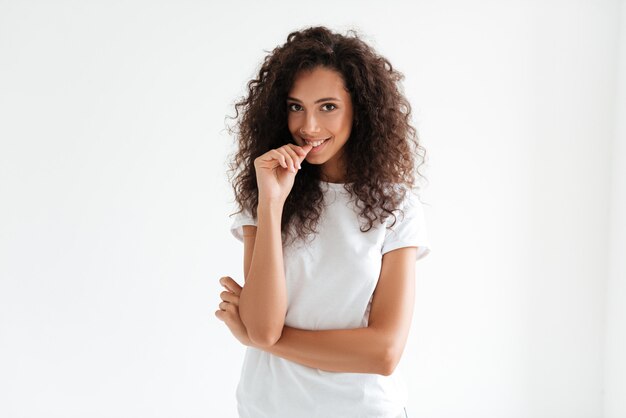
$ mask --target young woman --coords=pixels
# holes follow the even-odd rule
[[[422,206],[418,198],[415,176],[425,154],[409,121],[411,108],[399,87],[403,76],[352,31],[344,36],[321,26],[290,33],[285,44],[273,50],[265,59],[256,78],[248,83],[248,96],[236,104],[238,148],[230,167],[234,173],[233,186],[240,209],[231,226],[231,233],[244,244],[244,288],[229,276],[219,278],[225,288],[216,315],[247,349],[236,394],[240,418],[368,417],[389,418],[406,417],[407,389],[397,367],[408,336],[414,305],[415,261],[430,253]]]

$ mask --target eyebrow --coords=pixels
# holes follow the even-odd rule
[[[340,99],[332,97],[325,97],[327,98],[322,98],[315,101],[314,103],[319,103],[325,101],[341,101]],[[300,100],[292,97],[287,97],[287,100],[295,101],[296,102],[303,103]]]

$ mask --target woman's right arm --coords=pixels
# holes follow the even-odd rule
[[[287,310],[287,294],[283,261],[281,223],[284,204],[293,186],[296,175],[301,163],[311,149],[310,145],[302,147],[292,144],[287,144],[279,148],[271,150],[256,158],[254,163],[258,189],[257,228],[249,269],[245,274],[245,283],[239,296],[239,312],[241,320],[246,328],[251,341],[261,347],[273,346],[281,337]]]
[[[272,346],[281,337],[287,306],[287,299],[283,258],[281,231],[282,203],[269,201],[260,201],[257,210],[257,219],[256,236],[254,241],[247,240],[248,244],[252,241],[254,248],[244,248],[244,256],[250,257],[250,264],[247,272],[244,259],[244,266],[245,284],[241,292],[239,302],[239,313],[242,321],[246,327],[250,339],[259,346]]]
[[[251,263],[253,254],[256,235],[257,225],[242,225],[243,232],[244,254],[243,266],[244,280],[244,284],[247,278]]]

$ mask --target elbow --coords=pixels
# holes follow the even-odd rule
[[[250,317],[250,313],[241,310],[241,304],[240,306],[240,318],[247,331],[248,337],[253,344],[261,348],[268,348],[272,346],[281,338],[284,325],[284,317],[273,320],[262,317],[254,314]]]
[[[372,327],[375,333],[376,345],[377,349],[373,363],[375,366],[373,372],[384,376],[389,376],[393,374],[400,361],[404,348],[405,341],[400,339],[396,333]]]
[[[253,344],[261,348],[269,348],[273,346],[279,340],[282,335],[282,329],[278,332],[266,330],[258,330],[254,331],[248,330],[248,335]]]
[[[395,370],[400,361],[401,355],[398,351],[392,347],[386,347],[386,348],[382,356],[381,355],[379,361],[380,369],[379,374],[386,376],[390,376]]]

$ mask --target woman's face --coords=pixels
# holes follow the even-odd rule
[[[343,148],[351,133],[353,117],[353,111],[351,98],[345,87],[343,79],[338,72],[324,67],[318,67],[312,70],[303,71],[297,75],[287,98],[288,116],[288,127],[296,144],[303,146],[310,142],[316,145],[320,142],[325,141],[320,145],[314,148],[307,154],[306,161],[312,164],[322,165],[323,180],[338,183],[343,182],[345,174],[345,162],[343,158]]]

